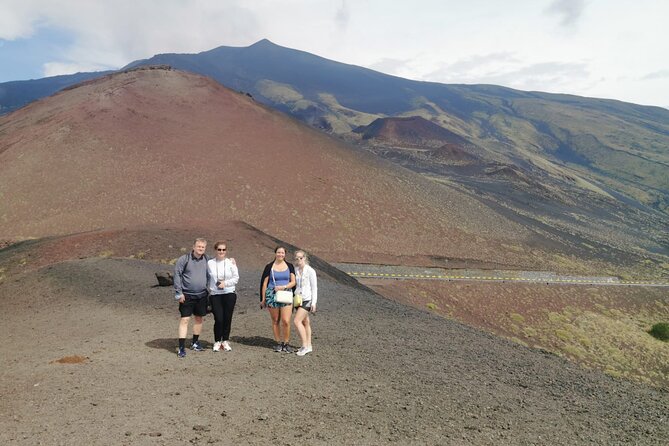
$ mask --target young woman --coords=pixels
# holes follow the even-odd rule
[[[311,329],[309,313],[315,313],[316,309],[318,293],[316,272],[308,263],[308,257],[304,251],[298,250],[295,254],[296,278],[297,285],[295,293],[302,296],[302,305],[298,307],[294,319],[294,323],[301,339],[302,346],[297,352],[297,356],[303,356],[312,352]]]
[[[215,258],[208,261],[207,265],[209,274],[209,289],[213,312],[215,321],[214,326],[214,342],[213,351],[216,352],[220,351],[221,347],[226,351],[232,351],[229,340],[232,318],[237,298],[235,287],[239,280],[239,275],[237,266],[234,258],[226,258],[227,250],[227,246],[225,242],[218,241],[214,246],[216,254]]]
[[[274,338],[277,344],[274,348],[274,352],[281,352],[292,353],[293,349],[288,345],[290,338],[290,320],[292,313],[292,304],[284,304],[275,301],[275,291],[282,290],[291,290],[295,285],[295,267],[290,263],[285,261],[286,249],[281,246],[275,248],[275,260],[266,265],[261,278],[261,308],[268,308],[272,322],[272,326]]]

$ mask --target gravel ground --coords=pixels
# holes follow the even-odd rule
[[[314,352],[304,357],[273,352],[268,312],[258,309],[257,288],[259,270],[242,270],[232,334],[232,353],[191,352],[181,361],[175,354],[178,314],[171,289],[156,287],[153,273],[165,267],[144,261],[95,258],[59,263],[29,275],[14,275],[0,285],[0,310],[9,316],[3,324],[0,436],[1,444],[138,444],[157,445],[206,444],[372,444],[569,445],[664,444],[669,436],[669,394],[663,390],[614,379],[594,371],[588,371],[553,355],[525,348],[455,322],[392,302],[364,289],[321,276],[319,311],[313,318]],[[206,318],[203,339],[211,347],[213,319]],[[298,346],[297,333],[292,333],[293,345]],[[55,362],[65,357],[70,363]]]

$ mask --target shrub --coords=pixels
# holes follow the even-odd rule
[[[649,332],[652,336],[662,341],[669,341],[669,323],[664,322],[660,323],[657,323],[653,325]]]
[[[515,313],[511,313],[510,316],[511,320],[517,323],[522,323],[524,322],[524,318],[522,315]]]

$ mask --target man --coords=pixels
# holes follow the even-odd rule
[[[195,351],[204,351],[198,340],[202,330],[203,318],[206,314],[208,293],[207,288],[208,279],[207,263],[208,259],[205,254],[207,242],[202,238],[196,238],[191,252],[180,257],[176,262],[174,278],[175,298],[179,303],[179,309],[181,316],[178,330],[179,342],[178,358],[186,357],[185,342],[190,318],[194,315],[193,338],[190,348]]]

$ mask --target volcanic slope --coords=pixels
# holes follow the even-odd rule
[[[220,222],[218,230],[166,228],[94,232],[18,243],[0,251],[0,312],[11,315],[3,323],[0,423],[0,444],[19,445],[53,444],[98,445],[256,445],[279,444],[336,445],[664,445],[669,434],[666,390],[615,379],[599,372],[581,369],[554,355],[526,348],[458,323],[387,300],[355,284],[321,260],[313,263],[318,271],[318,312],[313,317],[314,351],[305,357],[272,352],[271,324],[266,312],[258,308],[257,289],[263,263],[279,240],[240,222]],[[157,287],[154,273],[170,268],[162,262],[186,252],[193,238],[201,234],[210,239],[225,233],[231,256],[237,258],[241,273],[231,335],[232,352],[212,353],[212,321],[207,316],[201,339],[207,350],[200,353],[189,350],[183,361],[176,357],[178,314],[171,287]],[[21,296],[22,311],[18,311],[15,296]]]
[[[224,219],[241,219],[271,234],[335,260],[366,260],[372,252],[380,256],[419,255],[466,259],[521,266],[546,262],[547,241],[454,189],[428,181],[421,176],[354,149],[295,120],[255,102],[251,97],[230,90],[208,78],[157,66],[113,74],[71,88],[0,118],[0,239],[16,239],[147,224],[210,226]]]

